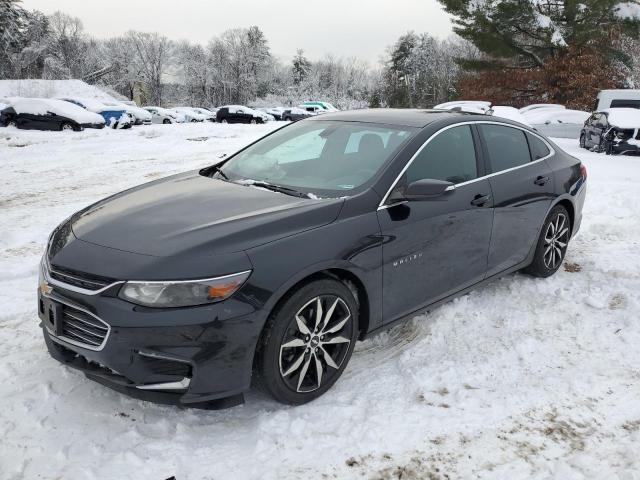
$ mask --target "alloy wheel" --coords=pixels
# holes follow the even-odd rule
[[[322,295],[314,298],[299,309],[286,331],[280,347],[279,360],[280,374],[286,385],[292,390],[299,393],[307,393],[316,390],[331,378],[337,374],[348,353],[354,327],[352,313],[343,299],[334,295]]]
[[[567,217],[563,213],[559,213],[548,225],[544,239],[544,264],[548,269],[555,270],[559,264],[563,259],[567,246],[569,238],[569,227]]]

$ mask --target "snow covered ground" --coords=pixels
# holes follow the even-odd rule
[[[583,160],[589,170],[589,188],[581,234],[571,243],[565,266],[553,278],[542,280],[514,274],[359,345],[342,379],[323,398],[299,408],[284,407],[252,392],[243,406],[223,411],[185,410],[133,400],[90,381],[51,359],[44,348],[35,308],[37,267],[48,233],[66,216],[99,198],[152,179],[210,164],[217,156],[232,151],[275,127],[207,124],[140,127],[128,131],[34,132],[0,128],[0,479],[165,479],[175,474],[177,479],[412,478],[584,479],[640,479],[640,158],[606,156],[579,150],[576,141],[560,140],[560,145]]]

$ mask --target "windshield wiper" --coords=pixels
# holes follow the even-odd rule
[[[302,198],[311,198],[307,193],[301,192],[291,188],[278,185],[267,182],[261,181],[254,181],[250,183],[245,183],[248,185],[267,189],[273,191],[281,193]]]

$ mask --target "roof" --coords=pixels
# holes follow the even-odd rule
[[[604,109],[600,112],[607,114],[609,124],[616,127],[626,129],[635,129],[640,128],[640,110],[632,108],[610,108],[608,109]]]
[[[417,109],[368,109],[326,113],[319,116],[310,118],[304,121],[324,121],[329,120],[374,123],[416,127],[423,127],[436,121],[461,117],[467,119],[473,118],[487,120],[486,115],[473,115],[465,113],[439,110]]]

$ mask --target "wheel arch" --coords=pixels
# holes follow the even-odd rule
[[[575,218],[575,206],[569,195],[560,197],[560,198],[551,205],[549,212],[556,206],[559,205],[563,206],[567,211],[569,215],[571,233],[572,236],[574,232]]]

